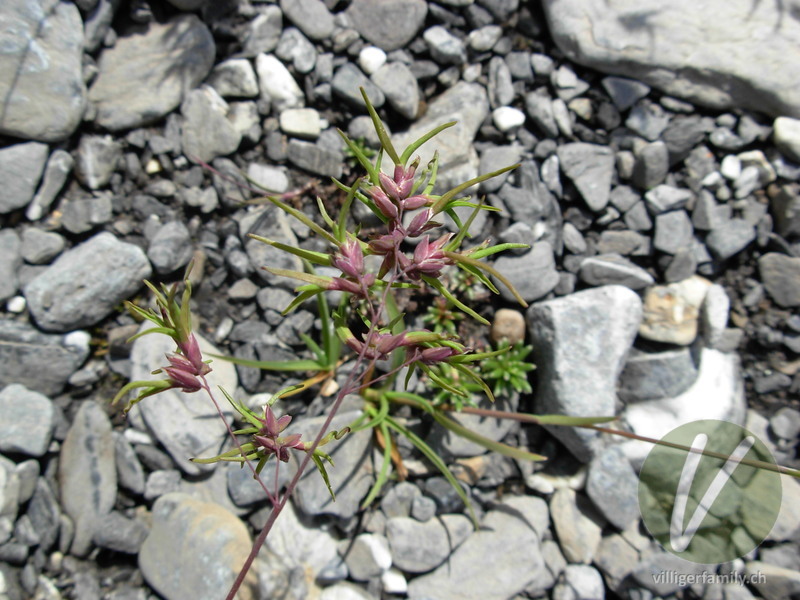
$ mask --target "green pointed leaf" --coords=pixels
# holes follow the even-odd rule
[[[396,165],[402,164],[404,167],[405,163],[401,161],[384,127],[382,122],[375,109],[371,103],[364,88],[361,86],[360,91],[363,98],[377,134],[383,148]]]
[[[433,213],[437,214],[445,209],[450,201],[463,191],[479,183],[519,167],[519,163],[516,164],[506,167],[474,178],[453,188],[440,197],[433,206]]]
[[[319,362],[310,360],[267,361],[262,361],[246,359],[222,355],[210,354],[214,357],[240,366],[264,370],[279,371],[313,371],[324,370]]]
[[[413,142],[405,149],[400,159],[400,164],[405,165],[417,149],[426,142],[437,135],[442,131],[457,124],[457,121],[452,121],[443,124],[436,127]]]
[[[468,440],[478,444],[490,450],[515,459],[538,461],[543,461],[548,459],[546,457],[536,454],[495,441],[479,434],[468,428],[463,426],[447,416],[436,410],[433,414],[435,420],[441,425],[447,429]]]
[[[477,260],[497,253],[512,249],[525,249],[530,248],[530,245],[521,243],[504,243],[489,247],[476,249],[475,251],[469,250],[465,252],[468,256]]]
[[[493,267],[487,264],[468,256],[462,254],[445,251],[444,255],[458,262],[462,262],[488,272],[504,284],[523,307],[529,306],[510,281]]]
[[[341,130],[337,129],[338,132],[343,139],[345,143],[364,169],[368,172],[370,180],[374,185],[379,185],[378,169],[373,165],[370,159],[366,156],[358,145],[354,142]]]
[[[432,287],[433,287],[443,295],[455,306],[461,311],[466,313],[479,322],[485,325],[490,325],[489,321],[487,320],[472,309],[464,304],[457,298],[437,279],[423,275],[422,279]],[[454,253],[445,252],[446,255]]]
[[[279,249],[292,254],[300,258],[322,266],[330,266],[331,262],[330,255],[325,253],[308,250],[298,247],[289,245],[254,234],[248,234],[251,238]]]
[[[330,482],[329,477],[322,459],[316,451],[311,455],[311,458],[315,464],[319,472],[322,477],[325,484],[333,501],[335,502],[335,494],[331,486]],[[332,463],[329,456],[326,458]]]
[[[392,443],[389,430],[386,424],[382,422],[378,426],[383,435],[384,443],[384,447],[382,463],[374,483],[367,496],[361,504],[361,508],[364,509],[370,505],[378,495],[388,479],[391,462]]]

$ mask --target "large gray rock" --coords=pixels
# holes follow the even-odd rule
[[[187,475],[197,475],[214,469],[215,464],[203,465],[188,461],[194,457],[207,457],[217,455],[227,434],[216,409],[205,393],[186,394],[177,389],[170,389],[137,404],[129,413],[129,418],[136,428],[147,428],[166,449],[177,466]],[[149,380],[157,378],[150,372],[167,364],[165,354],[175,351],[175,344],[169,337],[158,334],[149,334],[135,340],[131,352],[131,380]],[[227,416],[232,410],[216,391],[220,385],[231,394],[235,393],[238,382],[235,367],[226,361],[213,361],[212,370],[206,377],[219,402],[225,402],[220,406]],[[206,356],[220,352],[201,336],[195,334],[202,353]],[[152,328],[148,321],[141,326],[140,331]]]
[[[73,554],[83,556],[90,551],[95,527],[99,518],[111,512],[115,503],[117,491],[117,477],[115,465],[115,449],[110,422],[102,406],[88,399],[82,403],[62,445],[59,463],[59,480],[61,504],[74,523],[74,536],[70,549]]]
[[[3,100],[0,115],[0,134],[47,142],[64,140],[77,128],[84,113],[86,90],[82,75],[83,29],[80,13],[72,3],[43,0],[6,0],[0,7],[0,21],[3,25],[3,48],[0,52],[0,96]]]
[[[545,566],[540,547],[540,539],[547,529],[547,507],[543,499],[531,497],[513,497],[489,512],[483,520],[480,530],[472,534],[450,557],[447,561],[433,572],[414,579],[409,583],[408,596],[411,600],[434,598],[438,600],[483,600],[487,598],[511,598],[545,575]]]
[[[420,91],[417,81],[409,67],[400,62],[390,62],[380,67],[376,72],[371,75],[371,80],[385,96],[392,108],[406,118],[412,120],[417,117],[419,110]]]
[[[19,384],[12,384],[7,386],[0,391],[0,413],[4,416],[0,426],[0,452],[9,453],[20,453],[32,456],[42,456],[48,448],[55,424],[55,409],[51,400],[38,392],[31,391]]]
[[[13,229],[2,229],[0,232],[0,302],[7,300],[16,294],[18,287],[18,277],[17,272],[22,263],[21,252],[21,242],[17,232]]]
[[[0,365],[4,365],[0,372],[0,386],[16,383],[23,384],[27,389],[51,396],[57,395],[62,391],[70,376],[79,369],[89,353],[88,344],[78,343],[79,336],[73,334],[59,335],[46,334],[25,323],[9,320],[0,320]]]
[[[546,414],[552,413],[573,416],[613,416],[616,402],[616,382],[628,352],[639,328],[642,315],[642,303],[637,293],[621,286],[605,286],[576,293],[566,297],[537,303],[531,306],[527,315],[538,375],[537,411]],[[600,441],[597,432],[557,426],[551,430],[581,461],[588,461],[598,448]]]
[[[354,0],[348,8],[346,14],[359,34],[367,40],[387,52],[401,48],[411,41],[424,23],[427,12],[427,3],[423,0],[385,0],[377,4],[371,0]]]
[[[314,40],[322,40],[329,37],[333,33],[334,27],[334,18],[324,3],[320,0],[281,0],[280,5],[283,14],[299,28],[305,35]]]
[[[61,332],[94,325],[114,310],[117,305],[139,289],[143,280],[151,275],[151,267],[143,251],[136,246],[119,241],[111,233],[103,232],[63,254],[45,271],[26,285],[24,291],[31,312],[38,325],[44,330]]]
[[[444,515],[439,519],[430,519],[424,523],[408,517],[393,517],[386,522],[386,532],[392,555],[392,561],[395,566],[408,573],[422,573],[427,572],[440,565],[452,552],[462,540],[454,539],[453,533],[460,531],[470,535],[472,527],[467,517],[460,515]]]
[[[720,0],[699,4],[686,0],[665,4],[657,0],[622,0],[610,4],[604,0],[546,0],[543,4],[554,41],[571,60],[605,72],[633,77],[675,96],[718,109],[736,106],[775,115],[800,116],[800,86],[795,80],[787,83],[783,73],[800,71],[800,55],[796,50],[800,42],[800,24],[781,3],[733,3]]]
[[[48,154],[48,148],[46,144],[35,142],[29,142],[6,147],[0,150],[0,214],[9,212],[26,206],[32,199],[42,175]]]
[[[762,255],[758,262],[761,278],[769,294],[777,304],[783,307],[791,307],[800,306],[800,258],[792,257],[773,252]]]
[[[179,106],[187,92],[203,81],[213,65],[216,50],[213,38],[207,27],[194,14],[182,14],[164,24],[152,23],[145,27],[138,27],[119,39],[114,47],[104,50],[98,62],[99,73],[89,92],[89,99],[96,104],[97,111],[95,122],[100,126],[113,131],[134,128],[156,121]]]
[[[477,175],[479,160],[472,143],[478,130],[489,112],[489,104],[485,89],[481,85],[462,81],[447,90],[431,102],[425,115],[406,132],[394,135],[391,140],[398,152],[402,153],[406,146],[434,128],[450,121],[457,121],[456,125],[445,130],[421,146],[417,151],[421,158],[421,168],[432,158],[435,150],[439,151],[439,173],[436,190],[442,192]]]
[[[139,551],[139,566],[147,583],[167,600],[185,600],[216,597],[227,592],[233,583],[251,548],[251,539],[246,525],[235,516],[216,504],[201,501],[181,493],[170,493],[159,498],[152,507],[152,528]],[[251,571],[247,576],[237,597],[241,600],[254,600],[257,596],[257,572]]]
[[[181,137],[183,152],[191,161],[210,163],[214,158],[232,153],[238,148],[242,135],[235,127],[229,116],[230,107],[212,87],[204,86],[199,89],[188,92],[181,106],[181,113],[184,118]]]
[[[518,256],[508,253],[501,256],[494,263],[495,269],[507,278],[526,302],[537,300],[545,296],[557,286],[559,277],[556,267],[551,244],[545,241],[533,243],[531,250]],[[494,280],[502,297],[509,301],[515,301],[513,294],[506,286],[495,278]]]
[[[614,154],[610,147],[578,142],[563,145],[558,148],[557,153],[562,170],[571,179],[591,210],[597,212],[601,211],[608,205],[611,181],[614,173]]]

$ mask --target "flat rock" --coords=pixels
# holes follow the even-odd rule
[[[791,257],[780,253],[770,252],[762,256],[758,262],[760,275],[767,291],[776,303],[783,307],[793,307],[800,306],[800,258]]]
[[[75,335],[56,335],[43,333],[37,329],[25,323],[2,319],[0,323],[0,362],[4,367],[0,372],[0,386],[18,383],[33,391],[39,392],[48,396],[55,396],[61,392],[72,374],[79,369],[89,354],[89,343],[79,343]]]
[[[143,251],[136,246],[119,241],[111,233],[103,232],[64,253],[48,268],[24,287],[24,292],[33,317],[42,329],[61,332],[94,325],[114,310],[116,306],[140,288],[143,280],[151,275],[151,267]]]
[[[136,128],[158,120],[179,106],[187,93],[205,79],[213,65],[216,49],[211,33],[195,14],[180,14],[164,24],[153,22],[145,26],[138,26],[119,38],[113,48],[107,48],[101,54],[98,62],[99,72],[89,92],[89,99],[97,106],[95,122],[100,126],[113,131]]]
[[[130,411],[129,418],[136,427],[142,429],[146,427],[166,449],[177,466],[187,475],[195,475],[213,470],[216,464],[202,465],[188,461],[194,457],[207,457],[217,455],[227,433],[212,402],[204,393],[186,394],[176,389],[169,389],[139,403]],[[132,380],[149,380],[155,378],[150,372],[167,364],[165,354],[175,351],[175,345],[171,338],[158,334],[149,334],[135,340],[130,355]],[[234,364],[216,359],[212,364],[212,372],[206,376],[213,391],[221,386],[231,394],[235,393],[238,381]],[[202,353],[206,356],[220,352],[200,335],[195,334]],[[229,418],[232,408],[221,403],[222,410]],[[140,331],[151,329],[151,324],[147,322],[142,324]],[[224,398],[215,393],[219,402],[225,402]]]
[[[45,453],[49,445],[55,425],[55,408],[51,400],[40,393],[29,390],[20,384],[11,384],[0,390],[0,412],[3,416],[3,420],[0,424],[0,452],[9,453],[21,453],[26,455],[39,457]]]
[[[353,107],[366,111],[366,105],[359,89],[363,87],[372,105],[377,108],[382,106],[385,102],[385,96],[378,86],[373,83],[355,64],[345,62],[335,73],[331,82],[332,90],[337,96]]]
[[[255,72],[250,61],[242,58],[232,58],[215,65],[206,82],[215,89],[221,97],[240,97],[253,98],[258,96],[259,90]]]
[[[350,5],[345,13],[349,18],[360,35],[369,42],[387,52],[401,48],[411,41],[423,25],[427,14],[427,3],[423,0],[386,0],[377,4],[369,0],[354,0]]]
[[[755,6],[728,3],[723,0],[708,2],[700,6],[687,1],[673,2],[667,6],[656,0],[625,0],[610,6],[603,0],[548,0],[543,6],[555,42],[568,58],[580,64],[612,74],[628,76],[694,103],[719,109],[734,107],[746,108],[776,116],[800,117],[800,87],[786,84],[780,73],[800,69],[800,59],[795,51],[800,41],[800,23],[788,17],[781,5],[766,2]],[[759,61],[750,60],[756,55],[760,57]]]
[[[152,507],[152,529],[142,545],[138,558],[141,571],[148,584],[167,600],[187,600],[193,598],[211,598],[230,588],[250,551],[251,541],[248,529],[241,520],[216,504],[200,501],[180,492],[161,496]],[[246,578],[237,597],[243,600],[253,600],[258,597],[256,571],[251,571]]]
[[[82,184],[91,190],[100,189],[108,184],[121,156],[121,145],[110,136],[82,135],[78,147],[75,164],[75,175]]]
[[[487,598],[512,598],[546,573],[539,540],[546,529],[547,506],[543,500],[533,497],[512,497],[487,513],[481,524],[481,529],[473,534],[452,553],[448,561],[433,572],[414,579],[408,584],[408,597],[412,600],[435,598],[439,600],[483,600]]]
[[[586,485],[586,492],[596,508],[601,512],[605,519],[621,530],[625,530],[630,525],[639,518],[638,509],[638,478],[629,461],[620,448],[612,446],[603,451],[594,458],[590,464]]]
[[[46,142],[60,141],[72,134],[81,122],[86,104],[86,89],[82,72],[83,26],[79,10],[71,3],[36,0],[7,0],[0,8],[0,22],[4,22],[4,48],[0,58],[0,95],[3,99],[3,110],[0,119],[0,134]]]
[[[29,142],[13,145],[0,149],[0,214],[8,213],[26,206],[31,202],[42,175],[48,155],[48,145],[37,142]]]
[[[393,565],[408,573],[425,573],[439,566],[458,546],[463,540],[454,539],[450,532],[457,521],[469,536],[472,528],[468,518],[462,515],[444,515],[439,519],[431,519],[423,523],[409,517],[393,517],[386,522],[386,533],[391,551]]]
[[[117,480],[114,443],[110,422],[103,408],[92,400],[85,400],[81,405],[62,445],[58,473],[61,503],[66,513],[73,520],[75,533],[70,548],[71,553],[84,557],[91,548],[95,527],[101,517],[111,512],[117,496]]]
[[[278,113],[287,108],[300,107],[304,106],[305,96],[292,75],[281,61],[272,55],[261,53],[256,58],[256,69],[259,80],[260,97],[264,100],[268,100]]]
[[[622,285],[634,290],[641,289],[654,283],[654,279],[647,271],[616,253],[593,256],[585,259],[580,264],[579,277],[585,282],[593,286],[616,285]]]
[[[794,119],[787,117],[778,117],[773,124],[774,130],[773,139],[776,145],[785,156],[796,163],[800,163],[800,119]]]
[[[193,250],[189,231],[181,221],[172,221],[160,227],[151,240],[147,252],[148,257],[158,273],[170,273],[187,265],[192,258]]]
[[[756,230],[752,225],[743,219],[729,219],[710,231],[705,240],[705,244],[714,256],[719,260],[726,260],[744,250],[756,237]]]
[[[662,286],[654,286],[648,289],[644,297],[644,311],[639,333],[644,338],[659,342],[687,346],[697,338],[700,310],[711,283],[700,276],[693,276],[680,282]]]
[[[181,142],[183,152],[191,161],[209,163],[219,156],[230,154],[238,148],[242,136],[229,117],[230,107],[211,86],[204,86],[187,93],[181,105],[181,113],[184,118],[182,127]]]
[[[14,296],[18,289],[18,270],[22,264],[21,249],[21,242],[15,230],[11,229],[2,229],[0,232],[0,302],[4,301]]]
[[[478,84],[461,81],[431,101],[425,115],[420,119],[406,132],[393,135],[391,140],[400,154],[405,147],[432,129],[449,121],[457,121],[456,125],[447,129],[421,146],[417,151],[421,158],[421,165],[426,165],[432,158],[435,150],[439,151],[439,173],[436,190],[443,192],[452,187],[477,176],[478,158],[473,143],[478,130],[489,113],[488,98],[484,87]]]
[[[280,7],[285,17],[297,26],[305,35],[314,40],[322,40],[328,38],[334,31],[334,18],[322,0],[281,0]]]
[[[673,397],[630,404],[620,416],[636,434],[659,439],[678,426],[694,420],[709,419],[729,421],[736,424],[743,424],[746,410],[743,385],[738,356],[703,347],[700,352],[697,379],[687,390]],[[653,446],[644,442],[632,441],[621,444],[626,454],[637,469]]]
[[[608,204],[611,182],[614,171],[615,160],[613,151],[608,147],[580,142],[564,144],[558,148],[557,153],[561,167],[564,172],[575,185],[591,210],[598,212],[602,211]]]
[[[335,464],[327,468],[331,486],[337,498],[334,502],[320,474],[311,464],[299,482],[295,497],[298,508],[307,515],[331,514],[346,519],[351,517],[357,512],[361,502],[373,483],[374,477],[370,445],[371,433],[368,429],[346,435],[340,440],[335,440],[325,447],[325,452],[331,455]],[[323,416],[305,420],[290,429],[291,433],[300,433],[304,441],[312,441],[327,417]],[[337,414],[331,425],[332,430],[341,430],[360,416],[360,411]],[[293,461],[298,462],[302,455],[298,453],[293,455]]]
[[[419,115],[420,95],[418,83],[408,66],[400,62],[390,62],[377,69],[371,76],[371,80],[385,96],[391,107],[407,119],[414,120]]]
[[[535,242],[530,250],[524,254],[516,256],[509,253],[501,256],[494,263],[495,269],[507,278],[511,284],[515,287],[525,301],[530,302],[542,298],[555,288],[559,280],[558,273],[556,269],[552,246],[548,241]],[[514,302],[515,298],[509,289],[499,281],[494,279],[501,296],[508,301]]]
[[[556,534],[565,557],[569,562],[587,564],[591,563],[600,541],[603,523],[600,516],[585,496],[578,496],[574,490],[567,488],[559,488],[551,497],[549,506]]]
[[[576,293],[562,298],[536,303],[529,308],[527,316],[537,367],[538,388],[536,411],[545,414],[562,414],[572,416],[597,416],[614,414],[616,401],[616,383],[628,352],[639,328],[642,313],[641,300],[632,290],[621,286],[605,286]],[[598,434],[586,430],[558,427],[551,430],[581,461],[589,461],[599,442]]]
[[[653,400],[675,396],[687,390],[697,378],[697,369],[688,346],[680,349],[661,352],[650,352],[632,351],[620,376],[618,394],[624,402],[635,402],[645,400]]]

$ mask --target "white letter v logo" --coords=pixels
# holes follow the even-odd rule
[[[691,446],[693,451],[688,454],[678,483],[672,515],[670,529],[670,542],[675,552],[682,552],[688,547],[702,522],[733,472],[753,445],[755,439],[750,436],[746,437],[740,442],[711,483],[691,517],[686,529],[682,529],[688,499],[692,483],[702,456],[699,452],[703,452],[709,437],[704,434],[697,434]]]

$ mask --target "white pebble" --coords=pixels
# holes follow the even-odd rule
[[[358,63],[361,68],[367,75],[371,75],[377,71],[382,66],[386,63],[387,57],[386,53],[382,49],[372,46],[367,46],[360,51],[358,58]]]
[[[12,313],[17,314],[24,312],[26,305],[26,299],[22,296],[15,296],[7,301],[7,310]]]
[[[740,176],[742,169],[741,161],[736,155],[727,155],[721,160],[720,171],[723,176],[729,180],[735,180]]]
[[[521,111],[512,107],[499,107],[493,111],[492,116],[493,121],[498,130],[502,132],[507,132],[519,127],[525,123],[525,114]]]

